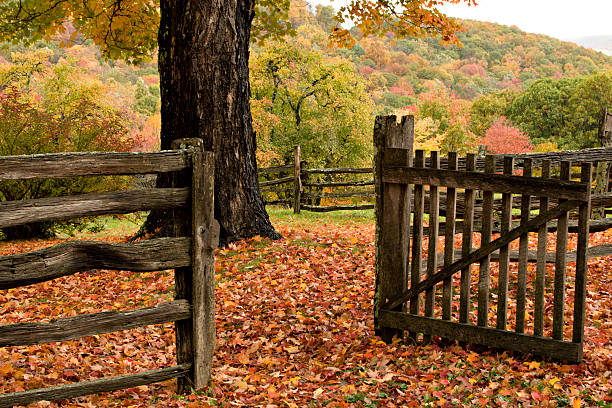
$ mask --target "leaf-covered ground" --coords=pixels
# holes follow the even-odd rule
[[[423,346],[410,344],[407,340],[384,345],[373,333],[374,255],[374,224],[370,222],[338,222],[333,217],[319,221],[282,218],[274,221],[284,240],[273,242],[257,238],[231,245],[217,253],[217,343],[211,387],[186,396],[176,396],[173,381],[54,403],[42,402],[31,406],[52,407],[209,407],[366,407],[543,406],[612,406],[612,294],[612,257],[589,260],[589,276],[585,360],[581,365],[568,365],[524,355],[468,346],[434,344]],[[75,341],[34,346],[0,348],[0,389],[2,393],[156,369],[175,365],[173,327],[167,324],[85,338]],[[8,291],[0,289],[0,324],[26,322],[113,309],[141,308],[172,299],[172,271],[139,274],[100,270]],[[0,244],[0,255],[26,251],[54,244],[58,240]],[[612,231],[592,234],[591,245],[612,242]],[[494,317],[496,291],[492,291],[492,313]],[[572,303],[572,292],[568,293],[568,305]],[[114,236],[109,240],[121,240],[126,237]]]

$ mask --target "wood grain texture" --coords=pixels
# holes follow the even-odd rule
[[[21,392],[6,394],[0,394],[0,408],[9,408],[17,405],[22,406],[35,402],[44,400],[49,401],[55,401],[104,392],[108,392],[133,387],[164,381],[183,376],[191,370],[191,364],[182,364],[177,366],[135,374],[112,377],[41,389],[37,389]]]
[[[42,221],[55,221],[108,214],[121,214],[145,210],[156,210],[167,209],[186,205],[190,194],[189,189],[154,188],[152,189],[143,189],[69,196],[5,202],[0,203],[0,227],[7,227]]]
[[[57,178],[81,176],[122,175],[159,173],[183,170],[191,165],[190,151],[160,151],[158,152],[142,152],[128,153],[106,152],[64,153],[34,155],[6,156],[0,157],[0,181],[4,180]]]
[[[313,169],[303,169],[302,172],[304,174],[369,174],[373,173],[373,168],[315,168]]]
[[[314,212],[325,212],[347,210],[347,211],[358,210],[363,210],[374,209],[375,205],[373,204],[366,204],[362,205],[355,205],[333,206],[319,206],[301,205],[301,209],[304,210]]]
[[[468,166],[468,171],[459,173],[447,170],[419,169],[412,167],[399,167],[386,169],[383,173],[383,181],[389,183],[409,183],[441,186],[479,190],[486,190],[495,192],[554,197],[573,200],[586,201],[586,196],[584,183],[562,180],[556,180],[517,176],[493,174],[484,174],[469,170],[472,166]]]
[[[553,338],[557,340],[563,340],[564,322],[565,300],[566,268],[566,258],[568,234],[568,227],[569,213],[560,214],[557,224],[556,251],[556,257],[554,283],[553,330]],[[570,180],[571,163],[567,161],[562,161],[560,168],[560,176],[561,180]]]
[[[538,238],[535,285],[534,314],[534,335],[539,336],[543,336],[544,322],[545,279],[546,273],[548,235],[547,224],[542,224],[538,230]],[[542,173],[541,178],[550,178],[551,164],[550,160],[543,160],[541,169]],[[549,201],[548,197],[540,197],[539,213],[547,211],[549,206]]]
[[[486,256],[480,261],[479,270],[478,306],[477,313],[477,321],[479,326],[488,326],[489,300],[490,270],[490,256]],[[492,237],[493,209],[493,191],[483,191],[483,210],[482,221],[481,246],[487,244],[491,241]],[[491,174],[495,172],[496,157],[488,154],[486,158],[485,171],[486,174]]]
[[[524,333],[525,329],[526,296],[528,256],[529,236],[528,231],[520,236],[519,241],[519,253],[518,272],[516,298],[516,324],[515,331],[518,333]],[[530,220],[531,206],[531,199],[529,194],[523,194],[521,197],[521,225],[526,223]],[[532,177],[532,161],[526,158],[524,161],[523,177]]]
[[[422,258],[423,244],[424,203],[425,193],[423,185],[415,184],[413,188],[414,199],[413,204],[413,215],[411,228],[412,244],[412,250],[410,270],[410,288],[417,286],[421,280],[422,275],[421,262]],[[409,300],[409,308],[410,314],[418,315],[420,311],[420,298],[419,293],[415,293]],[[423,167],[425,163],[425,154],[424,150],[416,150],[414,158],[414,167],[419,168]],[[409,334],[412,339],[416,340],[417,333],[411,330]]]
[[[9,289],[46,281],[68,275],[93,269],[129,270],[137,272],[146,272],[162,270],[190,265],[191,238],[186,237],[178,238],[164,238],[148,240],[132,244],[112,243],[88,241],[75,241],[67,242],[51,247],[31,252],[0,257],[0,289]]]
[[[446,193],[446,222],[443,229],[445,237],[443,265],[445,268],[451,265],[454,261],[455,226],[457,193],[455,188],[449,187]],[[450,320],[452,308],[453,286],[453,278],[451,276],[443,280],[442,320]],[[458,166],[458,158],[456,152],[449,152],[447,160],[448,170],[456,170]]]
[[[403,337],[403,331],[389,328],[379,324],[377,316],[381,306],[390,299],[402,293],[407,287],[408,279],[410,244],[409,228],[410,222],[410,202],[411,190],[410,186],[392,185],[387,185],[382,182],[382,170],[387,164],[412,165],[414,133],[414,116],[405,116],[398,125],[395,116],[377,116],[375,123],[374,134],[375,156],[375,175],[376,205],[375,209],[376,223],[376,265],[374,315],[375,332],[383,341],[390,343],[394,336]],[[406,311],[406,304],[398,304],[394,308],[399,311]],[[390,151],[389,148],[399,148],[397,152]]]
[[[584,339],[584,328],[587,293],[587,274],[588,270],[587,265],[589,233],[589,220],[591,216],[590,202],[582,204],[579,208],[579,229],[576,253],[576,267],[575,284],[573,329],[572,342],[582,344]],[[590,184],[592,180],[592,164],[583,162],[581,170],[581,181]]]
[[[475,197],[475,191],[470,188],[466,188],[464,195],[464,219],[462,235],[462,259],[468,258],[472,250],[473,240],[474,207]],[[471,301],[471,262],[466,264],[461,268],[460,283],[459,318],[460,323],[468,323]],[[466,173],[455,172],[453,178],[459,178],[468,172],[474,172],[476,165],[476,158],[475,154],[468,154],[466,158]]]
[[[430,207],[428,212],[429,218],[428,253],[426,272],[427,276],[431,276],[437,271],[438,265],[438,259],[437,255],[438,251],[439,219],[439,206],[440,196],[438,187],[432,186],[429,191]],[[435,287],[434,287],[425,292],[425,316],[434,317],[434,303]],[[430,157],[430,167],[437,170],[440,166],[440,161],[439,152],[432,151]],[[430,343],[432,340],[432,336],[426,333],[423,337],[423,343]]]
[[[285,177],[273,180],[260,182],[259,185],[261,187],[276,185],[290,182],[294,181],[294,177],[292,176],[287,176],[289,177]]]
[[[555,359],[573,362],[580,362],[582,357],[582,346],[576,343],[560,341],[491,328],[434,319],[423,316],[415,316],[404,313],[381,310],[380,315],[381,324],[394,328],[421,332],[470,343],[511,350],[555,358]]]
[[[548,221],[579,206],[583,202],[577,201],[569,200],[532,219],[528,222],[512,230],[493,241],[489,244],[473,252],[449,266],[444,268],[431,277],[424,280],[416,287],[405,292],[399,297],[385,304],[385,309],[390,310],[395,306],[404,302],[408,299],[414,296],[415,293],[419,293],[447,278],[460,270],[490,254],[518,238],[525,232],[533,228],[537,228],[540,224]]]
[[[192,274],[193,290],[192,295],[193,315],[192,319],[193,335],[193,388],[200,389],[209,384],[211,376],[213,355],[216,343],[215,320],[215,278],[214,251],[219,245],[219,224],[214,218],[214,154],[210,152],[196,152],[193,157],[192,190],[192,227],[193,231]]]
[[[128,311],[110,311],[52,320],[48,323],[20,323],[0,326],[0,347],[30,345],[70,340],[95,335],[130,329],[147,325],[159,324],[191,318],[192,314],[191,307],[186,300],[179,300],[152,307]]]

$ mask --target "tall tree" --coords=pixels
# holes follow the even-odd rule
[[[278,237],[267,216],[257,183],[255,153],[256,146],[249,103],[250,94],[248,64],[250,35],[263,39],[281,36],[292,31],[287,22],[290,0],[0,0],[0,39],[31,42],[64,30],[64,21],[71,19],[79,31],[96,42],[106,57],[127,59],[136,63],[147,57],[158,46],[162,109],[162,148],[168,148],[175,138],[199,137],[205,140],[205,146],[215,151],[216,168],[215,185],[215,216],[221,224],[223,240],[230,241],[259,234],[274,238]],[[455,33],[461,27],[441,13],[436,6],[446,3],[475,3],[471,0],[354,0],[348,6],[341,8],[335,18],[341,23],[350,18],[363,35],[384,35],[390,31],[399,36],[440,35],[444,42],[458,42]],[[353,45],[350,31],[336,25],[331,31],[333,39],[342,45]]]

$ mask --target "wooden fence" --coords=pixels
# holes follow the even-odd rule
[[[148,240],[132,244],[116,244],[87,241],[74,241],[27,253],[0,257],[0,289],[4,290],[37,283],[93,269],[113,269],[148,272],[175,268],[175,301],[144,309],[125,311],[110,311],[53,320],[47,323],[19,323],[0,326],[0,346],[20,346],[62,341],[154,324],[175,322],[177,366],[142,373],[0,395],[0,407],[23,405],[42,400],[56,400],[121,389],[177,378],[179,393],[189,392],[193,388],[201,388],[209,382],[215,339],[214,292],[214,249],[217,245],[219,227],[213,216],[214,159],[212,153],[203,151],[201,139],[181,139],[172,144],[175,150],[149,153],[74,153],[0,157],[0,181],[8,180],[86,176],[169,173],[173,188],[143,189],[21,201],[4,202],[0,204],[0,228],[34,222],[53,221],[106,214],[116,214],[147,210],[173,210],[175,237]]]
[[[259,169],[259,175],[263,178],[273,178],[268,180],[262,180],[259,185],[265,200],[266,205],[286,205],[294,209],[294,213],[298,213],[302,210],[317,212],[325,212],[343,210],[356,210],[373,209],[374,183],[372,176],[373,168],[305,168],[305,162],[301,160],[300,146],[296,146],[293,163],[287,165],[263,168]],[[366,203],[352,204],[343,203],[334,205],[322,205],[321,200],[332,199],[348,200],[356,197],[360,198]],[[271,193],[274,197],[270,198]]]
[[[471,154],[459,161],[456,153],[449,153],[442,167],[439,152],[432,152],[427,161],[423,151],[417,151],[412,158],[413,118],[406,117],[397,125],[395,117],[378,117],[375,125],[377,206],[375,323],[377,332],[386,342],[407,330],[414,340],[420,332],[427,343],[434,336],[579,362],[582,358],[585,313],[587,257],[612,254],[612,246],[606,245],[589,250],[588,242],[591,205],[592,163],[582,163],[578,181],[571,180],[571,163],[565,159],[555,163],[545,159],[522,158],[522,175],[514,175],[515,158],[487,156],[480,171],[475,155]],[[578,208],[576,252],[568,252],[569,212]],[[572,336],[569,342],[564,336],[566,306],[573,303]],[[556,252],[547,253],[548,230],[554,219],[557,233]],[[536,262],[533,294],[527,297],[528,262]],[[520,218],[517,224],[512,223],[513,195],[520,196]],[[475,220],[479,221],[480,247],[475,250],[473,240]],[[529,232],[537,232],[537,251],[529,251]],[[575,262],[575,280],[567,280],[566,263]],[[490,262],[499,262],[499,275],[492,283]],[[479,264],[477,284],[472,288],[472,264]],[[482,209],[477,216],[474,210],[478,191],[482,197]],[[604,205],[612,205],[612,196],[608,194],[597,198]],[[462,233],[461,249],[455,251],[456,233]],[[547,276],[547,263],[554,263],[554,277]],[[533,317],[533,328],[527,327],[526,312]],[[439,221],[442,207],[447,221],[442,226]],[[546,291],[553,296],[552,305],[546,305]],[[510,250],[510,243],[518,240],[518,251]],[[511,298],[508,291],[511,283],[517,294]],[[537,217],[533,215],[532,203],[538,203]],[[575,290],[573,300],[568,297],[571,287]],[[500,235],[494,239],[494,222]],[[425,233],[424,225],[426,216],[430,224]],[[440,235],[444,235],[444,245],[437,242]],[[453,294],[455,286],[459,286],[459,297]],[[513,330],[509,330],[509,314],[512,318]],[[552,319],[547,318],[546,310],[552,310]],[[457,283],[452,280],[458,272],[460,276]],[[473,304],[476,304],[476,315],[472,316]],[[426,251],[423,244],[427,236],[428,244]],[[496,209],[496,195],[501,196]]]
[[[303,210],[318,212],[373,209],[375,192],[373,176],[356,180],[350,177],[374,174],[374,168],[307,168],[300,158],[300,146],[296,147],[294,163],[286,165],[259,169],[260,176],[267,179],[260,181],[260,188],[267,205],[285,205],[291,207],[296,214]],[[524,159],[531,160],[533,164],[540,167],[542,160],[550,160],[552,165],[557,165],[562,161],[571,161],[577,172],[582,163],[593,163],[599,168],[609,168],[612,164],[612,146],[576,151],[567,151],[505,155],[514,158],[513,172],[522,170]],[[612,227],[612,217],[606,217],[612,213],[612,206],[608,194],[612,186],[609,172],[598,172],[597,183],[600,187],[595,187],[592,205],[595,213],[599,214],[591,223],[591,231],[601,231]],[[357,197],[362,201],[357,204],[316,205],[322,199],[346,199]],[[476,196],[474,206],[475,215],[479,216],[483,209],[483,201],[481,196]],[[463,200],[460,194],[456,209],[458,218],[463,219]],[[476,171],[484,171],[486,159],[478,157],[475,166]],[[445,192],[441,192],[440,216],[445,216]],[[521,196],[516,196],[511,203],[514,209],[521,210]],[[457,170],[466,170],[466,158],[458,158]],[[495,197],[493,204],[496,211],[501,209],[502,201],[500,197]],[[497,160],[496,171],[503,172],[503,160]],[[440,157],[440,166],[447,167],[447,157]],[[570,231],[577,229],[577,222],[570,222]],[[429,209],[429,197],[425,196],[425,209]],[[539,203],[534,202],[531,209],[538,209]],[[555,224],[550,224],[548,229],[555,230]],[[481,230],[478,222],[475,226],[476,231]],[[429,158],[426,158],[426,166],[430,165]],[[499,232],[498,228],[494,226],[494,232]]]

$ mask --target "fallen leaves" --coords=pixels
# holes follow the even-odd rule
[[[235,243],[217,252],[217,342],[211,387],[186,396],[176,396],[173,381],[59,402],[33,405],[43,407],[308,407],[451,407],[459,406],[489,407],[562,407],[604,406],[611,403],[612,302],[611,257],[589,261],[589,276],[585,363],[578,365],[568,365],[507,352],[437,343],[417,346],[399,338],[388,346],[373,333],[374,259],[374,224],[335,225],[322,223],[318,225],[276,225],[285,238],[274,243],[260,237]],[[176,364],[173,325],[158,325],[66,342],[24,347],[0,348],[0,392],[10,392],[155,369]],[[173,275],[171,271],[137,274],[124,271],[94,271],[14,290],[0,291],[1,323],[9,323],[40,320],[105,310],[138,308],[165,302],[173,297]],[[18,244],[0,244],[0,253],[7,254],[54,244],[43,241]],[[607,232],[592,235],[592,244],[611,242],[612,234]]]

